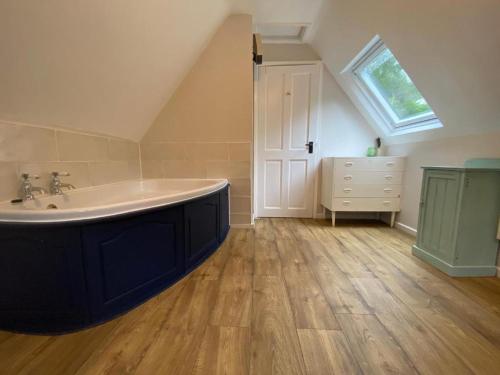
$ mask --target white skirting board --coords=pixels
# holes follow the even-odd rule
[[[417,235],[417,230],[400,222],[396,222],[395,225],[396,228],[414,237],[418,236]]]

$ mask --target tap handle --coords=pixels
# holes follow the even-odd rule
[[[55,171],[51,173],[53,177],[66,177],[70,176],[70,173],[66,172],[59,172]]]
[[[31,179],[37,179],[41,178],[37,175],[32,175],[28,173],[22,173],[21,176],[23,179],[23,180],[27,181]]]

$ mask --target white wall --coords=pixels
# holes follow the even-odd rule
[[[407,136],[387,137],[385,143],[408,142],[490,132],[500,129],[500,76],[498,69],[500,62],[500,2],[496,0],[422,0],[417,2],[389,0],[368,1],[364,0],[329,0],[324,2],[313,38],[310,42],[319,54],[331,72],[350,97],[355,97],[341,72],[347,65],[376,34],[380,35],[404,67],[444,124],[444,128],[427,132],[413,133]]]
[[[374,141],[377,136],[374,131],[352,103],[327,69],[324,69],[323,74],[322,87],[321,114],[321,134],[320,132],[321,152],[322,156],[362,156],[366,155],[367,148],[374,145]]]
[[[500,158],[500,131],[481,135],[457,137],[432,141],[392,145],[388,147],[387,151],[389,155],[396,155],[407,156],[407,168],[404,177],[404,185],[402,194],[401,211],[397,221],[412,228],[417,228],[422,175],[421,167],[432,165],[462,166],[466,160],[474,158]]]
[[[200,55],[218,27],[230,12],[245,10],[245,0],[140,0],[74,0],[70,1],[54,0],[37,1],[17,0],[1,0],[0,5],[0,119],[50,126],[58,126],[139,140]]]

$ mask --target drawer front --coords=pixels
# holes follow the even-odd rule
[[[335,186],[334,197],[380,197],[399,198],[401,193],[401,185],[395,185],[381,184],[377,185],[373,184],[359,185],[340,184]]]
[[[383,212],[388,211],[386,212],[399,211],[400,209],[400,198],[333,198],[333,211],[352,211],[369,212],[367,211]]]
[[[357,170],[350,171],[334,170],[334,186],[352,185],[363,184],[388,185],[401,185],[402,181],[402,171],[355,171]]]
[[[405,165],[405,158],[374,158],[369,160],[370,166],[369,170],[380,171],[404,171]]]
[[[334,163],[334,169],[337,170],[347,171],[360,170],[365,170],[369,168],[369,164],[367,158],[335,158]]]
[[[346,172],[351,171],[403,171],[405,166],[405,159],[400,157],[378,157],[380,158],[375,157],[371,158],[336,158],[334,164],[334,168],[337,170]]]

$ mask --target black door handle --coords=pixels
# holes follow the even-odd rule
[[[308,153],[311,154],[313,153],[314,149],[314,142],[311,141],[305,144],[305,145],[308,149]]]

